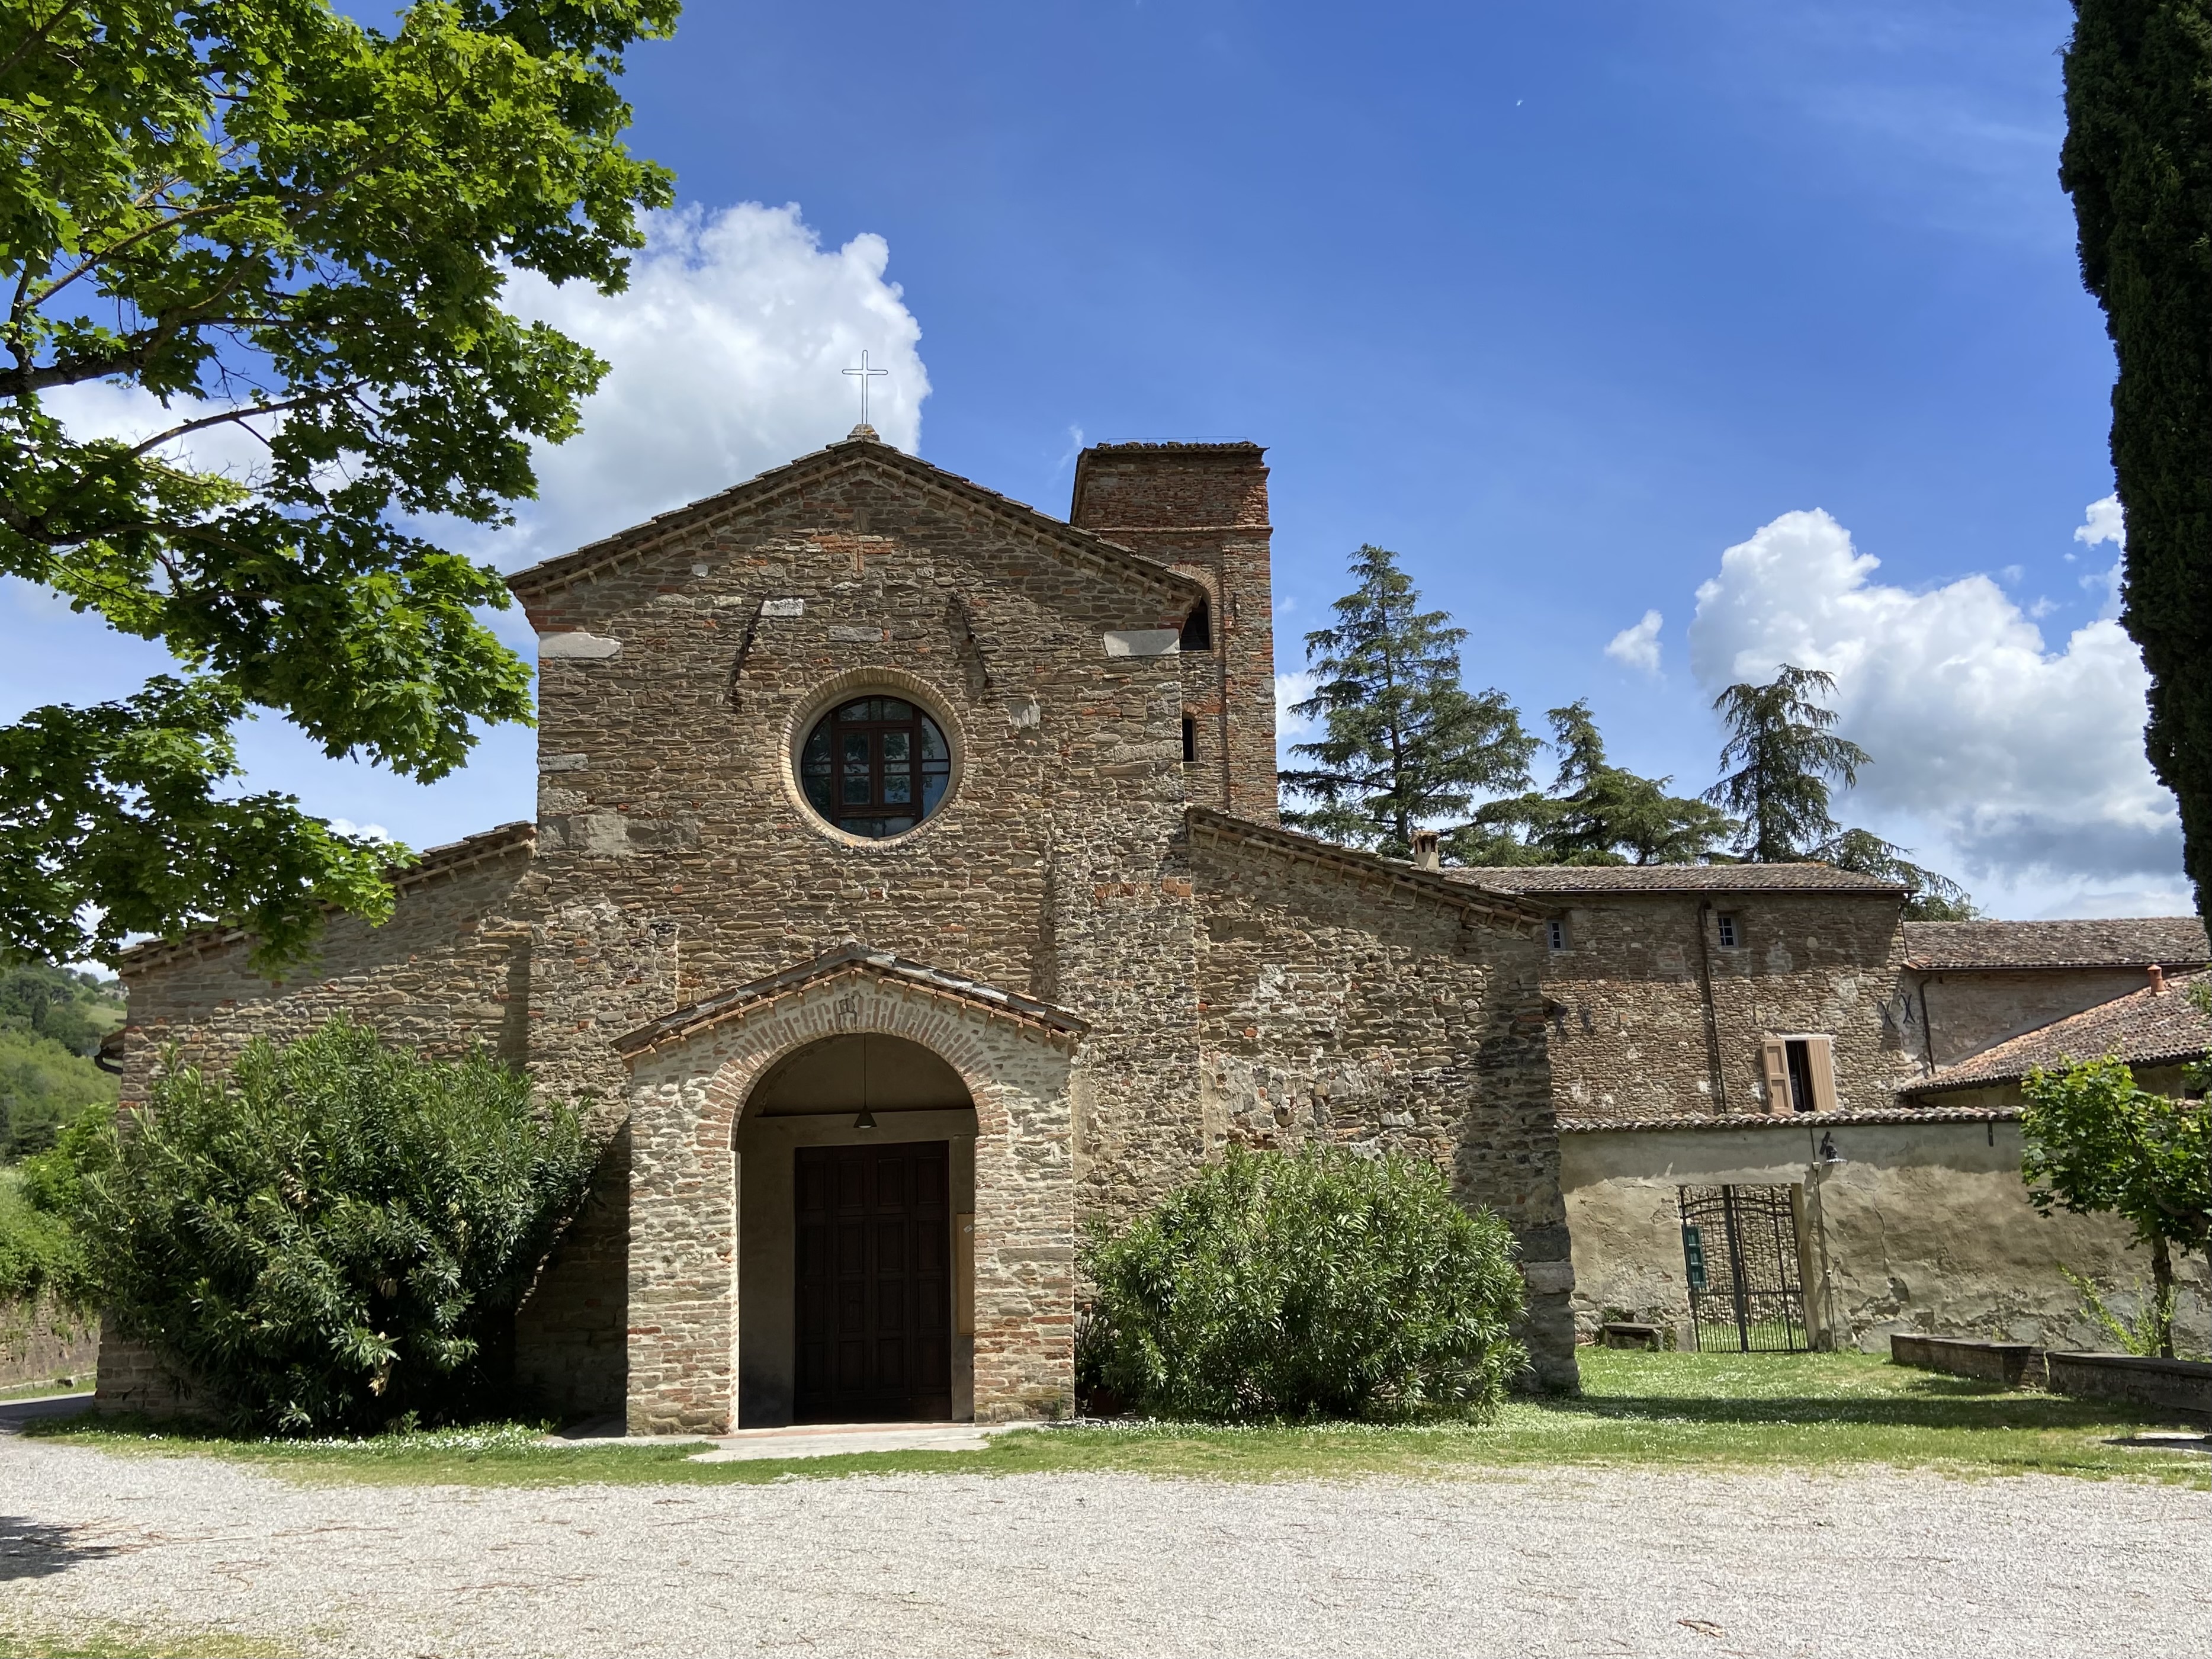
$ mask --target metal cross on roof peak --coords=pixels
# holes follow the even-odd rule
[[[861,365],[858,368],[848,368],[841,371],[843,374],[858,378],[861,401],[862,427],[871,427],[870,410],[870,382],[872,378],[887,376],[890,371],[870,367],[868,351],[863,350]]]

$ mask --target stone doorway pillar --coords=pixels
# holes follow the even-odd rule
[[[628,1286],[628,1423],[630,1433],[728,1434],[738,1423],[739,1280],[736,1133],[752,1086],[783,1056],[830,1036],[877,1032],[922,1044],[951,1065],[968,1088],[975,1112],[973,1407],[977,1422],[1062,1415],[1073,1407],[1074,1224],[1069,1080],[1085,1027],[1062,1010],[858,946],[848,946],[800,968],[693,1006],[617,1041],[630,1069],[631,1182]]]

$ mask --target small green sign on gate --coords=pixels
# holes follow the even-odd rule
[[[1697,1224],[1685,1224],[1681,1229],[1686,1274],[1690,1288],[1695,1291],[1704,1291],[1707,1287],[1707,1276],[1701,1230]]]

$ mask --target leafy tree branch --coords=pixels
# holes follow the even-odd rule
[[[499,301],[511,270],[618,291],[641,236],[636,215],[671,200],[669,175],[623,147],[631,112],[615,88],[627,47],[672,32],[678,0],[417,0],[388,31],[362,26],[322,0],[208,0],[149,6],[114,0],[0,0],[0,273],[9,297],[0,341],[0,571],[49,588],[120,632],[163,645],[181,671],[97,708],[42,708],[0,733],[11,772],[0,797],[0,952],[112,953],[127,931],[170,935],[206,921],[252,926],[267,962],[304,952],[325,906],[380,915],[390,850],[336,834],[289,798],[242,791],[228,726],[258,708],[295,724],[323,749],[429,781],[463,765],[483,725],[529,720],[528,672],[479,617],[508,601],[497,574],[406,527],[429,515],[495,526],[535,491],[532,446],[567,439],[606,366],[555,329],[511,317]],[[137,440],[74,432],[44,394],[100,380],[138,387],[175,416]],[[240,479],[196,463],[188,441],[227,425],[252,434],[266,458]],[[160,846],[166,867],[134,874],[121,851]]]

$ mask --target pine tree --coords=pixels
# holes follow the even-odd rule
[[[1700,861],[1711,856],[1738,828],[1727,814],[1701,799],[1674,797],[1666,792],[1672,777],[1648,778],[1608,763],[1604,744],[1586,699],[1547,712],[1561,760],[1553,793],[1557,813],[1535,840],[1555,862],[1631,862],[1640,865]]]
[[[1832,779],[1850,787],[1870,758],[1861,747],[1832,733],[1838,716],[1814,697],[1832,692],[1835,680],[1827,672],[1783,664],[1773,680],[1763,685],[1742,683],[1729,686],[1714,701],[1731,733],[1720,757],[1724,776],[1705,797],[1742,820],[1735,849],[1754,862],[1799,862],[1842,831],[1829,809]]]
[[[1838,716],[1814,697],[1833,692],[1834,678],[1824,672],[1782,665],[1771,683],[1732,684],[1715,701],[1732,732],[1720,758],[1723,768],[1736,765],[1705,796],[1743,815],[1735,849],[1753,862],[1818,861],[1898,883],[1907,889],[1905,915],[1913,920],[1968,920],[1978,914],[1964,889],[1947,877],[1907,860],[1907,849],[1863,830],[1843,826],[1829,811],[1832,780],[1852,787],[1859,768],[1872,763],[1865,750],[1832,732]]]
[[[2212,0],[2075,0],[2076,25],[2063,57],[2068,133],[2062,153],[2059,180],[2075,200],[2084,285],[2101,301],[2118,362],[2110,441],[2118,493],[2127,520],[2122,623],[2141,648],[2150,678],[2147,751],[2154,770],[2179,799],[2187,867],[2203,910],[2212,896]]]
[[[1700,799],[1674,797],[1666,792],[1671,778],[1649,778],[1612,765],[1586,699],[1547,711],[1560,762],[1552,788],[1486,804],[1477,811],[1473,823],[1447,842],[1446,851],[1455,862],[1480,865],[1678,863],[1710,859],[1739,827],[1725,813]]]
[[[1529,761],[1537,745],[1504,694],[1493,689],[1474,696],[1463,689],[1458,647],[1467,636],[1443,611],[1422,611],[1419,593],[1388,550],[1365,544],[1350,563],[1358,585],[1334,605],[1337,624],[1307,635],[1307,654],[1318,676],[1315,695],[1293,708],[1300,718],[1323,721],[1324,735],[1291,751],[1311,765],[1279,773],[1283,791],[1312,805],[1284,812],[1284,821],[1332,840],[1399,857],[1409,856],[1415,828],[1466,819],[1479,796],[1528,787]]]

